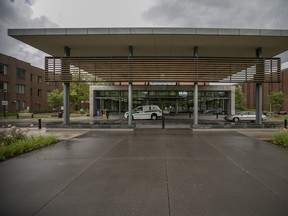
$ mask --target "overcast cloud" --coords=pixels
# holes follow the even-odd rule
[[[225,28],[288,29],[288,0],[241,0],[237,1],[233,0],[129,0],[34,0],[0,0],[0,52],[31,63],[33,65],[43,68],[44,56],[47,55],[8,36],[6,31],[10,28],[19,28],[80,27],[158,27],[194,27]],[[288,61],[288,53],[282,56],[282,62]]]
[[[44,16],[33,18],[33,13],[32,6],[34,1],[30,0],[0,0],[0,53],[1,53],[29,62],[35,66],[43,68],[44,66],[44,56],[47,55],[42,52],[20,42],[8,36],[7,32],[9,28],[28,28],[37,27],[41,28],[46,27],[57,27],[57,24],[50,22],[48,18]]]
[[[288,0],[241,0],[237,1],[233,0],[155,0],[156,3],[143,13],[143,18],[154,25],[171,26],[203,27],[218,28],[254,28],[258,29],[263,28],[269,28],[276,29],[274,28],[288,29],[288,15],[287,11],[288,7]]]

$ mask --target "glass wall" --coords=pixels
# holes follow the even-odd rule
[[[154,104],[159,106],[163,111],[167,111],[175,113],[175,114],[193,112],[194,104],[194,91],[133,91],[133,108],[141,105],[145,105]],[[123,113],[128,111],[128,91],[97,91],[96,96],[96,110],[108,110],[113,113]],[[226,113],[229,99],[229,92],[227,91],[217,92],[207,91],[199,92],[199,99],[198,104],[199,108],[198,112],[203,114],[214,113]]]

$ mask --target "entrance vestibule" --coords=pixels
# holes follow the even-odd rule
[[[134,108],[138,106],[155,104],[159,106],[165,114],[169,114],[174,115],[184,113],[191,113],[193,116],[194,108],[194,95],[193,88],[189,88],[193,90],[179,90],[182,88],[180,87],[171,87],[175,89],[169,89],[169,86],[166,86],[166,90],[157,90],[157,87],[150,86],[150,90],[146,85],[142,90],[141,86],[137,86],[137,89],[133,90],[132,97],[132,107]],[[90,104],[94,104],[94,106],[90,106],[90,116],[97,116],[102,112],[107,110],[111,113],[118,114],[122,114],[128,111],[128,94],[127,87],[121,86],[127,89],[120,89],[120,87],[112,86],[99,86],[95,85],[90,87],[91,94],[93,98],[90,98]],[[203,87],[207,90],[200,90],[198,94],[199,97],[198,102],[198,114],[204,114],[208,113],[215,114],[215,113],[222,114],[230,114],[235,112],[235,108],[231,106],[231,95],[234,95],[234,86],[226,86],[225,89],[219,87],[207,86]],[[186,89],[190,86],[185,86]]]

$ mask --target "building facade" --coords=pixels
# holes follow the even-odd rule
[[[269,102],[268,97],[271,92],[277,92],[281,91],[283,92],[285,97],[285,101],[282,107],[281,106],[281,111],[288,111],[288,68],[287,68],[283,70],[282,71],[282,76],[281,83],[264,83],[263,86],[263,92],[262,97],[263,105],[262,103],[263,109],[263,111],[270,111],[270,106]],[[255,83],[244,83],[242,86],[243,92],[245,96],[246,100],[246,108],[249,109],[255,109],[256,105],[255,99],[256,97],[255,93],[256,85]]]
[[[45,83],[44,70],[33,66],[31,64],[6,55],[0,54],[0,98],[1,102],[6,101],[6,103],[1,103],[0,112],[4,114],[4,110],[9,113],[15,113],[23,111],[32,112],[41,112],[48,111],[49,107],[47,102],[48,94],[56,88],[62,88],[61,83],[55,82]]]

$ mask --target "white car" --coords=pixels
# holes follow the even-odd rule
[[[133,109],[132,112],[132,118],[135,119],[150,119],[155,120],[160,117],[162,117],[162,110],[158,107],[160,106],[154,105],[146,105],[142,106],[139,106]],[[129,113],[127,111],[124,115],[125,118],[128,118]]]
[[[241,111],[243,112],[239,112],[234,115],[227,115],[223,118],[227,121],[232,121],[236,123],[240,121],[252,121],[252,122],[256,121],[256,114],[255,112],[245,111]],[[266,115],[262,115],[262,121],[267,119]]]

